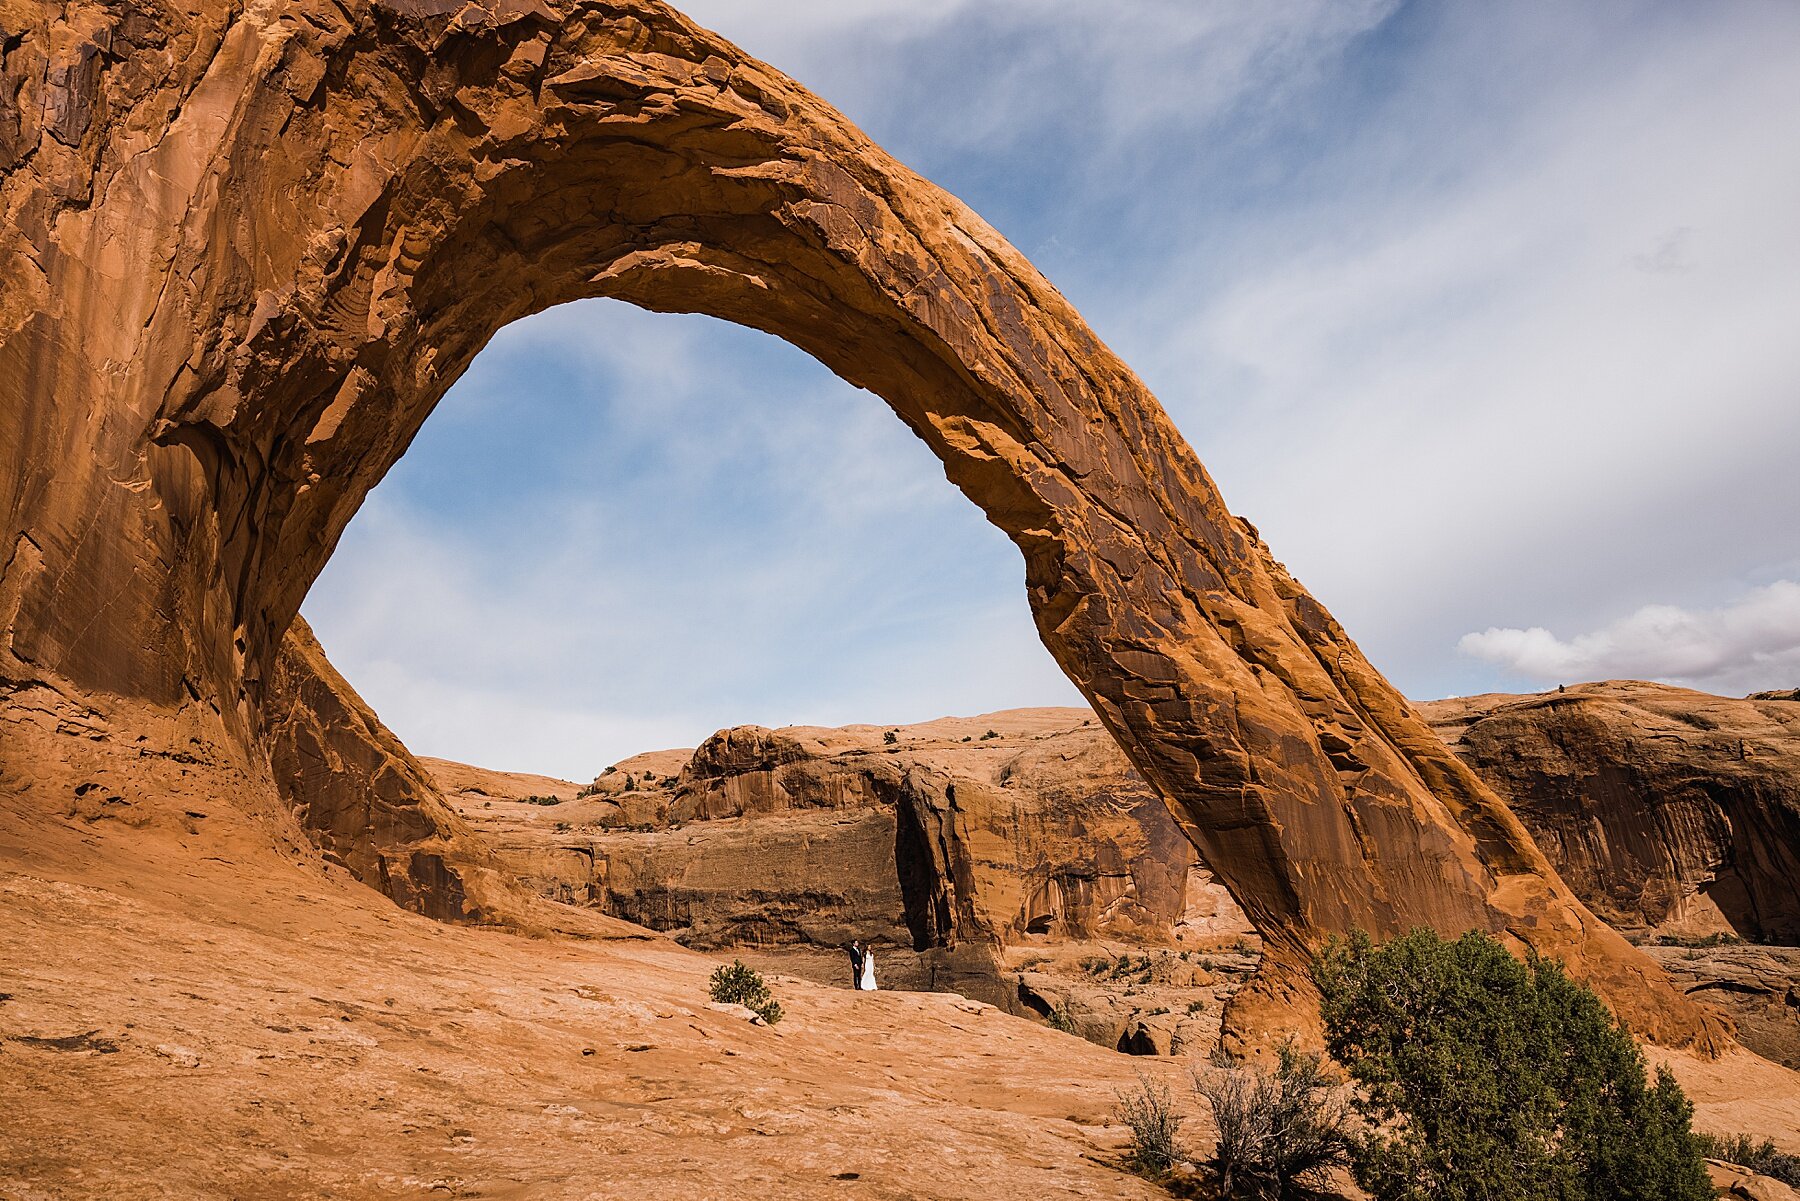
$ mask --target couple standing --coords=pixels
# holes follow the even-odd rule
[[[877,986],[875,978],[872,948],[864,947],[858,940],[853,940],[847,947],[852,969],[852,988],[861,991],[876,991]]]

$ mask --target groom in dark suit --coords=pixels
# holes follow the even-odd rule
[[[847,947],[852,969],[852,989],[858,988],[861,977],[864,957],[864,952],[859,940],[853,940]]]

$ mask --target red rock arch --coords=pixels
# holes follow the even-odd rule
[[[1565,958],[1641,1030],[1665,1042],[1712,1041],[1701,1014],[1572,896],[1511,814],[1463,767],[1225,503],[1156,400],[1017,251],[955,199],[908,171],[795,83],[652,0],[384,0],[350,8],[312,1],[275,6],[25,6],[24,28],[6,34],[5,83],[18,117],[0,122],[6,296],[0,300],[0,476],[11,557],[0,590],[7,676],[170,705],[207,702],[247,754],[262,735],[265,685],[282,638],[345,524],[473,355],[506,322],[571,298],[611,295],[657,310],[704,312],[780,335],[883,399],[943,459],[947,476],[1020,546],[1040,635],[1269,940],[1269,970],[1236,1017],[1253,1026],[1260,997],[1271,1021],[1307,994],[1296,966],[1321,936],[1348,929],[1487,928]]]

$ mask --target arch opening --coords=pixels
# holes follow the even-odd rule
[[[415,753],[583,781],[625,757],[664,747],[691,747],[723,727],[919,722],[947,714],[1082,703],[1035,636],[1005,540],[948,487],[927,448],[862,395],[783,342],[707,318],[653,314],[611,300],[578,302],[508,326],[483,350],[353,519],[302,609],[337,666]]]

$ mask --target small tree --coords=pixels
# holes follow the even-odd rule
[[[742,1005],[756,1013],[771,1026],[781,1020],[784,1013],[760,974],[735,958],[731,965],[717,967],[710,978],[710,995],[715,1002]]]
[[[1713,1194],[1691,1124],[1691,1106],[1666,1068],[1650,1084],[1639,1048],[1591,990],[1571,980],[1557,962],[1535,956],[1520,961],[1490,936],[1473,931],[1452,942],[1422,928],[1380,947],[1362,932],[1327,946],[1314,963],[1329,1047],[1362,1088],[1361,1107],[1370,1129],[1353,1150],[1357,1179],[1380,1201],[1707,1201]]]
[[[1218,1135],[1212,1166],[1218,1174],[1220,1194],[1226,1198],[1254,1201],[1283,1201],[1310,1196],[1325,1184],[1330,1169],[1349,1163],[1351,1144],[1349,1111],[1335,1093],[1320,1056],[1289,1047],[1281,1048],[1277,1069],[1272,1075],[1257,1071],[1224,1071],[1196,1077],[1195,1086],[1213,1108]]]

